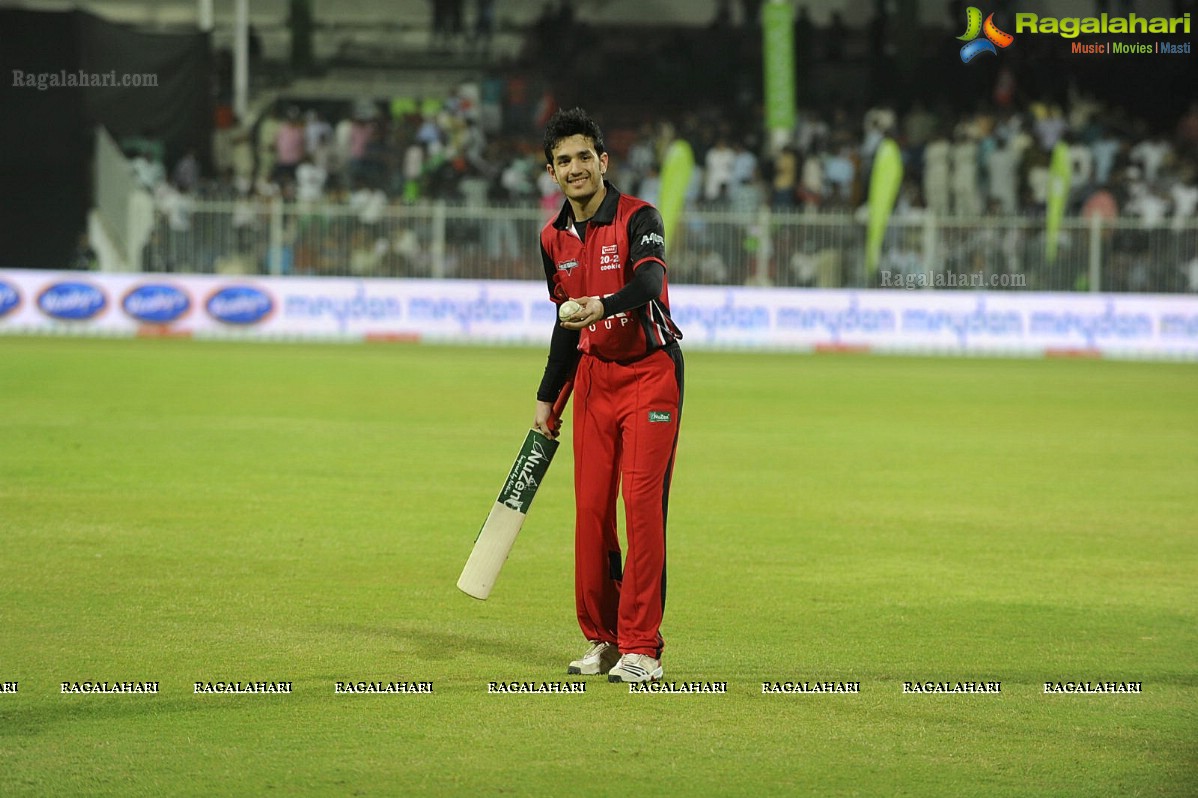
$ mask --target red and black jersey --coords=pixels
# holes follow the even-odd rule
[[[558,305],[571,297],[596,296],[603,298],[616,293],[632,280],[635,270],[647,262],[657,262],[664,268],[664,226],[659,211],[646,201],[621,193],[605,180],[606,194],[597,212],[587,223],[586,235],[581,238],[576,230],[569,201],[565,202],[560,214],[544,226],[541,233],[542,258],[551,299]],[[580,331],[578,350],[607,360],[622,361],[638,359],[682,337],[670,316],[667,283],[663,276],[661,295],[642,306],[608,317]]]

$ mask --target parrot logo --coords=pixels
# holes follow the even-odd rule
[[[977,7],[969,6],[966,12],[966,32],[956,39],[967,43],[962,47],[960,54],[963,63],[969,63],[977,56],[986,52],[997,55],[997,48],[1005,48],[1011,45],[1014,39],[1012,35],[1002,31],[993,23],[993,13],[987,16],[983,24],[981,11]],[[979,39],[979,34],[984,34],[985,38]]]

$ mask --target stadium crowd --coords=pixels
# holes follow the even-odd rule
[[[843,109],[802,109],[790,140],[774,153],[764,149],[760,130],[746,129],[713,109],[645,121],[636,130],[609,130],[613,182],[652,201],[658,197],[661,162],[666,146],[676,137],[691,143],[696,163],[686,201],[697,208],[751,210],[765,203],[778,210],[852,211],[865,200],[872,155],[885,135],[893,137],[901,148],[905,174],[897,212],[927,211],[970,218],[985,214],[1024,215],[1044,212],[1052,147],[1059,141],[1067,143],[1072,171],[1072,211],[1131,216],[1153,226],[1193,218],[1198,204],[1198,104],[1193,102],[1172,131],[1151,131],[1145,123],[1079,95],[1067,107],[1035,101],[1020,108],[995,106],[959,115],[917,104],[901,112],[880,105],[855,114]],[[218,131],[213,174],[204,180],[195,152],[189,152],[169,170],[140,153],[133,163],[145,185],[163,196],[176,192],[210,200],[253,196],[311,203],[404,203],[428,197],[465,203],[557,203],[556,186],[544,177],[543,160],[535,130],[556,105],[550,96],[541,97],[524,130],[515,136],[486,119],[504,112],[483,109],[468,87],[429,112],[416,103],[393,116],[374,104],[360,105],[337,120],[293,103],[269,113],[253,129],[225,128]]]
[[[681,112],[651,112],[606,126],[614,184],[653,202],[660,197],[661,164],[666,147],[677,137],[690,143],[696,160],[685,201],[692,209],[751,213],[765,206],[779,213],[853,214],[865,203],[874,152],[885,137],[894,138],[901,150],[905,173],[894,213],[900,217],[933,213],[937,218],[1038,217],[1046,211],[1051,153],[1058,141],[1066,143],[1072,175],[1068,214],[1134,220],[1146,228],[1168,230],[1194,224],[1198,210],[1198,102],[1192,102],[1168,130],[1072,88],[1062,101],[1027,95],[1013,70],[1002,67],[986,100],[967,111],[915,101],[901,108],[879,103],[857,109],[827,104],[801,107],[786,141],[767,142],[760,127],[761,113],[746,115],[717,102]],[[496,206],[543,207],[547,213],[561,205],[559,189],[545,173],[539,138],[544,121],[557,105],[553,89],[536,84],[524,72],[490,73],[441,99],[349,103],[307,102],[301,97],[280,101],[252,125],[238,126],[227,114],[216,131],[207,175],[193,151],[167,169],[144,151],[133,153],[138,176],[154,194],[164,227],[185,232],[195,200],[217,199],[238,202],[243,220],[277,200],[299,208],[332,205],[351,210],[367,225],[422,199],[434,199],[468,207]],[[744,279],[743,272],[714,269],[704,280]],[[1198,274],[1188,287],[1198,290]]]

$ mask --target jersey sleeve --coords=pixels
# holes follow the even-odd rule
[[[664,224],[660,213],[654,206],[646,205],[635,212],[628,221],[629,264],[634,269],[646,261],[655,261],[665,266],[665,253]]]
[[[576,330],[569,330],[555,323],[551,338],[547,361],[537,393],[538,401],[553,402],[572,372],[579,358],[578,345],[581,333]]]
[[[555,266],[542,241],[540,248],[545,277],[550,298],[556,302],[558,301],[555,296],[555,290],[556,284],[554,280]]]
[[[610,317],[647,304],[660,296],[664,283],[665,273],[663,264],[656,260],[645,260],[636,269],[632,279],[619,291],[603,299],[604,317]]]

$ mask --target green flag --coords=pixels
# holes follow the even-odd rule
[[[793,11],[790,3],[773,0],[762,8],[762,36],[766,125],[769,130],[791,130],[795,124],[795,59],[793,35],[794,30]]]
[[[685,140],[676,139],[667,147],[661,174],[661,186],[658,207],[663,219],[666,251],[672,245],[675,228],[682,215],[687,189],[691,179],[694,165],[693,151]]]
[[[1047,264],[1054,265],[1057,257],[1059,231],[1070,191],[1071,169],[1067,145],[1062,141],[1058,141],[1052,152],[1049,173],[1049,179],[1046,209],[1046,231],[1045,252]]]
[[[867,275],[871,280],[876,271],[880,257],[883,238],[902,182],[903,170],[899,148],[892,138],[884,138],[875,153],[869,188],[866,264]]]

